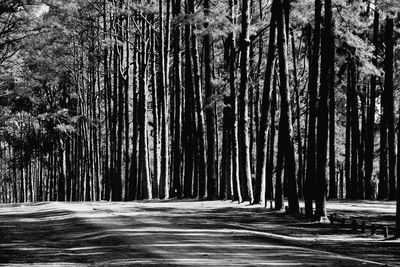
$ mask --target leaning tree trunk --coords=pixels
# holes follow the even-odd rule
[[[283,142],[285,157],[285,174],[288,178],[288,193],[289,213],[299,213],[299,205],[297,189],[296,174],[296,167],[294,146],[292,120],[292,116],[290,106],[289,77],[288,71],[287,48],[287,41],[283,8],[282,0],[279,0],[279,6],[277,14],[278,43],[280,78],[281,111],[281,116],[283,136]]]
[[[261,109],[261,113],[260,128],[258,132],[257,143],[256,168],[256,187],[254,199],[254,203],[258,203],[262,204],[265,202],[266,178],[266,170],[268,149],[267,142],[271,96],[272,91],[271,88],[271,81],[273,73],[275,59],[276,41],[276,15],[277,7],[276,0],[274,0],[271,9],[270,34],[269,39],[269,44],[267,56],[267,63],[265,73],[263,95]]]

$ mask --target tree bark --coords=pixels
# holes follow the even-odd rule
[[[269,43],[267,55],[267,63],[265,72],[263,94],[261,109],[260,130],[259,128],[257,139],[256,175],[256,189],[254,203],[265,204],[266,186],[266,173],[268,150],[267,142],[270,110],[270,105],[272,92],[271,87],[271,83],[274,67],[276,47],[276,24],[277,4],[277,0],[274,0],[271,9],[271,15],[270,28]]]
[[[392,18],[386,17],[385,38],[385,47],[386,45],[385,54],[385,82],[384,86],[385,94],[385,102],[387,113],[388,143],[389,163],[388,167],[389,173],[388,171],[389,177],[388,176],[389,183],[389,200],[396,200],[396,186],[395,167],[396,163],[395,140],[395,133],[394,110],[394,103],[393,80],[393,61],[394,47],[393,34],[394,22]]]
[[[299,213],[299,206],[296,177],[296,169],[292,122],[292,114],[290,106],[289,77],[288,71],[287,48],[287,40],[283,8],[282,0],[279,0],[279,5],[277,17],[277,21],[278,39],[277,37],[279,59],[280,79],[281,110],[281,119],[282,127],[281,129],[283,137],[283,148],[285,159],[285,174],[288,178],[288,204],[289,202],[288,212],[294,214]]]
[[[317,145],[317,178],[316,182],[317,186],[316,199],[316,210],[315,214],[319,222],[320,221],[327,221],[326,203],[327,183],[326,185],[327,177],[326,171],[327,157],[328,133],[328,121],[329,117],[328,102],[328,98],[330,91],[334,89],[333,83],[334,81],[334,71],[333,67],[334,55],[334,45],[332,19],[332,5],[331,0],[325,0],[325,12],[324,29],[323,33],[324,37],[321,46],[321,82],[319,98],[318,111]]]
[[[207,198],[211,200],[216,200],[218,192],[217,187],[216,162],[215,132],[215,117],[213,101],[213,97],[215,93],[215,90],[211,82],[211,41],[212,37],[210,33],[204,35],[203,41],[204,53],[204,75],[205,79],[204,83],[205,89],[206,105],[205,110],[206,116],[207,138]],[[210,0],[204,0],[204,15],[207,17],[210,13]],[[208,23],[206,23],[204,28],[208,28]]]
[[[365,161],[365,199],[372,199],[372,188],[371,182],[373,169],[374,153],[374,147],[375,119],[375,114],[376,92],[376,76],[371,74],[370,91],[370,100],[369,109],[367,114],[368,118],[366,130],[367,132],[366,146]],[[375,48],[372,63],[377,67],[378,47],[379,17],[379,11],[376,7],[374,11],[373,34],[373,43]],[[375,0],[375,7],[377,4],[377,0]]]
[[[315,138],[316,130],[316,107],[317,95],[318,79],[319,69],[318,64],[319,60],[320,40],[321,7],[321,0],[315,0],[315,16],[314,20],[315,22],[313,38],[312,56],[309,68],[309,83],[308,87],[309,93],[309,114],[308,137],[307,164],[307,170],[304,188],[305,208],[305,213],[310,218],[313,214],[313,203],[315,187],[316,171],[315,152],[315,146],[316,142]]]
[[[174,46],[173,59],[174,73],[174,79],[175,83],[174,87],[175,91],[175,97],[174,106],[175,110],[174,117],[174,152],[173,159],[174,165],[173,172],[173,185],[172,192],[171,196],[180,198],[182,197],[181,170],[182,165],[181,154],[181,88],[181,67],[180,44],[180,40],[181,32],[179,24],[175,24],[174,27],[174,37],[173,42]],[[175,18],[179,16],[181,12],[181,0],[176,0],[173,3],[173,15]]]
[[[241,175],[246,182],[247,190],[247,199],[251,205],[254,201],[252,183],[251,167],[250,158],[250,145],[249,122],[249,106],[248,108],[249,94],[248,68],[249,62],[249,44],[250,46],[249,31],[250,15],[249,0],[244,0],[242,3],[242,21],[241,26],[242,30],[240,38],[240,49],[241,53],[240,62],[240,81],[239,118],[239,155]]]
[[[184,94],[185,102],[185,112],[183,132],[184,138],[184,156],[185,160],[184,183],[184,197],[188,198],[193,196],[193,192],[194,164],[193,162],[194,158],[193,149],[194,145],[194,140],[193,135],[195,128],[193,123],[195,119],[193,110],[194,104],[194,90],[193,85],[192,66],[191,43],[192,27],[190,24],[186,24],[185,27],[185,90]],[[186,1],[186,13],[191,14],[189,8],[189,4],[190,0]]]

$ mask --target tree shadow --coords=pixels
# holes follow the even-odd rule
[[[91,223],[83,218],[77,217],[75,213],[67,210],[48,210],[43,211],[19,214],[0,214],[0,262],[12,264],[25,263],[46,264],[75,263],[92,264],[96,263],[111,264],[126,264],[131,259],[140,259],[155,258],[162,259],[162,255],[154,254],[151,250],[141,246],[139,242],[126,241],[123,236],[106,234],[103,228]]]
[[[0,262],[5,263],[27,264],[31,263],[41,265],[49,264],[56,265],[67,264],[108,265],[184,265],[205,266],[247,265],[324,266],[365,266],[365,261],[347,257],[342,255],[355,256],[354,252],[349,253],[351,244],[342,245],[338,242],[293,242],[289,240],[274,238],[270,234],[290,235],[296,231],[303,231],[311,236],[311,229],[316,225],[308,225],[305,219],[266,210],[260,207],[222,207],[212,208],[212,205],[188,201],[171,201],[164,205],[148,203],[66,203],[35,206],[28,204],[24,207],[0,210]],[[377,256],[365,255],[371,253],[371,244],[364,244],[360,259],[378,260]],[[393,246],[388,253],[381,255],[393,258],[391,262],[398,260],[397,252],[399,248]],[[189,205],[193,202],[197,205],[181,207],[185,203]],[[369,261],[368,266],[375,265]],[[357,253],[362,250],[356,248]]]

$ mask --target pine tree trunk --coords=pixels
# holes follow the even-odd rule
[[[327,157],[328,133],[328,121],[329,117],[328,102],[328,98],[330,91],[334,89],[333,83],[334,81],[334,68],[333,70],[334,65],[332,61],[334,61],[334,44],[332,22],[332,5],[331,0],[325,0],[325,15],[323,36],[323,40],[321,44],[321,82],[319,98],[318,111],[317,145],[317,178],[316,182],[317,186],[316,197],[316,210],[315,214],[319,221],[327,221],[326,203],[327,183],[326,185],[327,177],[326,171]]]
[[[174,164],[173,171],[173,180],[172,197],[182,198],[181,171],[181,129],[181,67],[180,44],[180,38],[181,32],[179,24],[175,25],[173,30],[174,34],[173,44],[174,44],[173,64],[174,68],[174,79],[175,83],[174,87],[175,91],[174,110],[174,147],[173,160]],[[176,0],[173,4],[173,16],[178,17],[181,12],[181,0]]]
[[[158,98],[156,78],[156,58],[155,45],[156,47],[155,31],[151,28],[150,39],[150,51],[151,49],[150,56],[150,74],[152,89],[152,112],[153,134],[153,174],[152,189],[154,198],[159,198],[160,171],[160,158],[159,125],[158,108],[159,110],[158,103]],[[150,19],[150,23],[154,24],[154,19],[151,15]]]
[[[359,184],[358,188],[359,192],[359,198],[364,200],[365,196],[365,176],[364,172],[365,170],[364,166],[365,162],[365,151],[366,131],[365,126],[366,126],[365,117],[365,113],[366,91],[366,86],[364,86],[362,90],[360,85],[358,89],[360,101],[361,119],[361,129],[359,146],[358,150],[359,158],[359,165],[358,163],[359,171]]]
[[[388,186],[387,153],[387,115],[387,109],[385,104],[386,102],[386,90],[384,90],[381,95],[381,107],[382,113],[380,123],[380,152],[379,175],[379,182],[378,195],[378,199],[383,200],[388,198]]]
[[[274,188],[273,179],[274,168],[275,146],[275,142],[276,122],[275,124],[276,119],[277,95],[277,76],[274,72],[273,77],[272,93],[271,108],[271,118],[269,148],[267,163],[266,174],[266,199],[274,199]]]
[[[125,142],[124,153],[124,162],[125,170],[124,174],[125,188],[125,200],[130,200],[129,194],[130,172],[129,174],[130,164],[130,141],[129,137],[130,129],[129,103],[129,96],[130,74],[130,42],[129,44],[130,38],[129,32],[130,26],[130,17],[127,17],[126,20],[125,34],[126,42],[126,66],[125,73],[124,96],[124,123],[125,121],[124,130],[125,128],[124,137]]]
[[[185,164],[184,179],[184,198],[190,198],[193,196],[194,162],[193,164],[194,159],[193,148],[195,144],[194,143],[193,134],[195,129],[194,124],[194,114],[193,110],[194,104],[194,92],[193,85],[192,66],[191,43],[192,26],[190,24],[186,24],[185,28],[185,90],[184,94],[185,104],[183,135],[184,145],[183,143],[184,151]],[[190,0],[186,2],[186,13],[190,15],[189,7],[188,7]]]
[[[241,176],[246,183],[247,189],[247,199],[251,205],[254,201],[252,183],[251,167],[250,158],[250,145],[249,122],[249,109],[248,105],[249,99],[249,85],[248,76],[249,54],[249,44],[250,46],[249,31],[250,15],[249,0],[244,0],[242,3],[242,30],[240,40],[240,48],[241,52],[240,63],[240,81],[239,118],[239,149],[240,171]]]
[[[138,100],[138,95],[137,90],[139,86],[139,54],[138,49],[134,49],[133,54],[133,73],[132,96],[132,138],[131,142],[132,142],[131,162],[129,182],[129,200],[138,200],[138,184],[139,180],[138,171],[138,159],[137,154],[138,148],[137,150],[138,142],[138,113],[139,109]],[[137,36],[134,41],[135,48],[140,44]]]
[[[164,72],[167,72],[165,47],[164,38],[164,31],[163,8],[163,1],[159,0],[159,9],[160,15],[159,22],[160,26],[159,31],[159,69],[160,73],[159,78],[160,104],[161,116],[160,120],[161,126],[161,153],[160,180],[159,197],[163,199],[169,198],[169,148],[168,135],[169,137],[168,124],[167,93],[167,85],[168,83]]]
[[[330,63],[331,65],[330,70],[331,72],[329,78],[329,139],[329,198],[337,198],[337,185],[336,176],[337,172],[336,167],[336,148],[335,150],[336,142],[335,135],[336,121],[335,110],[336,106],[335,101],[335,72],[334,74],[335,68],[335,45],[334,28],[333,30],[334,24],[332,27],[330,35],[331,41],[333,44],[333,48],[331,47],[331,53],[330,57],[331,57]]]
[[[315,138],[316,130],[316,108],[317,94],[319,67],[318,68],[320,45],[320,34],[321,12],[321,0],[315,0],[315,22],[313,38],[312,56],[309,68],[309,82],[308,86],[309,94],[309,114],[308,137],[307,164],[307,168],[304,191],[305,203],[305,214],[310,217],[313,215],[313,202],[315,189],[316,173],[316,164],[315,160],[316,156],[315,152],[316,152],[315,146],[316,142]]]
[[[281,110],[281,119],[282,127],[281,129],[283,137],[283,148],[285,160],[285,174],[288,178],[288,202],[289,206],[288,212],[294,214],[299,213],[299,206],[296,177],[296,168],[292,121],[292,114],[290,104],[289,79],[287,53],[287,39],[283,7],[282,0],[279,0],[277,19],[277,31],[278,33],[277,38],[279,59],[280,79]]]
[[[297,74],[297,58],[295,42],[293,31],[292,32],[292,52],[293,68],[294,78],[293,76],[294,86],[293,88],[295,93],[296,109],[296,113],[297,141],[297,151],[298,157],[297,159],[299,163],[297,173],[297,178],[299,197],[302,197],[303,193],[303,177],[302,173],[303,167],[303,148],[301,134],[301,120],[300,101],[298,81]]]
[[[393,80],[393,56],[394,50],[393,31],[394,23],[393,19],[388,17],[386,20],[385,37],[385,71],[385,82],[384,86],[385,94],[385,102],[387,113],[388,142],[389,164],[388,166],[389,172],[388,171],[389,177],[388,176],[389,183],[389,200],[396,200],[396,186],[395,167],[396,163],[395,140],[395,133],[394,110],[394,103]]]
[[[350,60],[348,57],[347,63],[348,67],[347,65],[348,70],[347,73],[347,80],[346,103],[346,130],[345,153],[345,174],[346,198],[351,198],[351,166],[350,168],[351,160],[351,142],[352,144],[351,135],[351,91],[350,86],[351,88],[350,68],[349,66],[350,64]]]
[[[400,153],[398,152],[397,155],[397,193],[396,198],[397,196],[396,209],[396,220],[395,218],[396,224],[395,233],[395,237],[400,238]],[[397,151],[398,151],[400,151],[400,120],[398,121],[397,134]],[[399,109],[399,115],[400,113],[400,107]]]
[[[141,198],[148,199],[152,199],[152,188],[151,177],[149,168],[149,164],[148,137],[148,129],[147,106],[147,90],[148,92],[147,75],[148,62],[147,58],[148,44],[145,39],[148,35],[148,31],[145,20],[142,18],[142,33],[144,33],[141,42],[140,70],[139,87],[139,120],[140,129],[139,131],[140,135],[139,148],[140,168],[141,172],[139,172],[141,179],[141,185],[142,191]]]
[[[267,56],[267,63],[265,73],[262,103],[261,108],[260,128],[257,137],[256,178],[256,186],[254,199],[254,203],[265,204],[266,186],[266,174],[268,150],[267,140],[268,132],[270,109],[270,105],[272,92],[271,87],[271,82],[274,68],[276,45],[276,24],[277,4],[277,0],[274,0],[271,9],[271,16],[270,27],[269,44]]]
[[[231,108],[229,104],[229,98],[224,99],[223,120],[223,126],[222,149],[222,160],[221,164],[222,174],[222,178],[220,182],[220,191],[219,196],[221,200],[226,200],[231,198],[231,190],[230,186],[231,176],[231,140],[230,135],[231,131],[230,127],[231,121]]]
[[[349,196],[352,200],[358,198],[358,188],[359,172],[358,163],[359,155],[358,151],[359,143],[359,126],[358,105],[358,101],[356,89],[356,73],[355,60],[351,54],[349,54],[349,69],[348,73],[350,82],[348,90],[350,91],[351,115],[351,181],[350,192]]]
[[[372,184],[371,184],[373,168],[374,154],[374,147],[375,119],[375,114],[376,92],[376,77],[373,75],[371,75],[370,90],[370,100],[369,109],[367,114],[368,118],[366,130],[367,132],[365,160],[365,199],[372,199]],[[373,32],[373,43],[375,48],[374,52],[374,56],[371,62],[377,67],[378,45],[379,17],[379,11],[376,7],[374,13]],[[376,6],[377,0],[375,0],[375,6]]]
[[[229,48],[229,76],[230,98],[230,103],[232,107],[230,119],[231,119],[230,124],[232,140],[231,146],[232,154],[232,168],[233,194],[233,200],[237,200],[240,204],[243,201],[242,196],[239,171],[239,165],[238,130],[238,99],[237,90],[235,84],[235,70],[236,72],[235,63],[236,54],[235,47],[236,47],[235,42],[236,39],[235,32],[231,32],[228,36],[227,45]],[[230,16],[230,20],[232,24],[236,24],[236,2],[232,0],[229,0]]]
[[[205,87],[206,107],[205,106],[207,133],[207,198],[211,200],[217,199],[217,186],[216,163],[216,159],[215,134],[215,117],[213,101],[213,97],[215,93],[214,89],[211,82],[211,34],[204,34],[203,42],[204,52],[204,75],[205,79],[204,83]],[[210,13],[210,0],[204,0],[204,15],[207,17]],[[209,24],[205,23],[205,28],[207,28]]]
[[[197,40],[197,36],[193,31],[192,36],[192,55],[194,79],[195,95],[196,112],[197,120],[196,130],[197,136],[197,144],[198,158],[196,161],[198,165],[198,197],[201,199],[205,198],[207,193],[207,168],[206,164],[207,160],[207,156],[205,152],[205,136],[204,125],[203,96],[201,84],[199,60]],[[190,5],[191,12],[194,13],[194,5],[192,5],[192,1],[189,1]]]

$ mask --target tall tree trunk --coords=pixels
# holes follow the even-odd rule
[[[193,134],[195,129],[194,124],[194,110],[193,112],[194,104],[194,92],[193,85],[192,66],[191,43],[192,26],[190,24],[186,24],[185,27],[185,90],[184,94],[185,104],[185,113],[183,131],[184,139],[183,137],[184,143],[183,145],[184,149],[185,164],[184,179],[184,197],[188,198],[193,196],[194,166],[193,162],[194,158],[193,149],[194,145]],[[186,13],[189,14],[192,12],[189,9],[189,0],[186,3]]]
[[[348,71],[347,72],[347,80],[346,103],[346,129],[345,152],[345,172],[346,198],[350,198],[351,196],[351,172],[350,168],[351,160],[351,124],[351,91],[350,86],[351,88],[350,66],[350,57],[348,57],[347,64]]]
[[[358,94],[360,99],[361,121],[361,127],[360,140],[358,148],[359,161],[358,165],[359,169],[359,179],[358,184],[359,198],[364,200],[365,196],[365,183],[364,185],[365,179],[364,170],[365,170],[364,166],[365,162],[365,143],[366,139],[365,124],[365,113],[366,91],[366,86],[361,89],[361,86],[358,86]]]
[[[154,29],[151,29],[150,38],[150,73],[152,88],[152,112],[153,134],[153,180],[152,184],[153,196],[155,198],[159,198],[160,172],[160,156],[159,127],[159,115],[158,108],[159,110],[158,102],[158,98],[156,76],[156,51],[155,53],[156,45],[156,40],[155,33]],[[150,18],[150,23],[154,24],[154,19],[152,15]]]
[[[135,47],[133,51],[133,68],[132,99],[132,138],[131,142],[132,142],[131,162],[129,184],[129,200],[138,200],[138,183],[139,179],[138,172],[138,159],[137,154],[138,148],[137,150],[138,142],[138,112],[139,108],[138,107],[138,97],[137,90],[139,86],[139,53],[137,47],[139,44],[139,38],[136,36],[134,41]]]
[[[166,60],[165,60],[168,55],[166,55],[165,45],[164,38],[164,31],[163,8],[163,1],[159,0],[159,9],[160,15],[159,22],[160,26],[159,31],[159,47],[160,51],[159,56],[159,69],[160,73],[159,78],[160,103],[161,117],[161,145],[160,180],[159,197],[165,199],[169,198],[169,138],[168,123],[167,94],[168,90],[167,89],[168,80],[164,74],[164,72],[167,72]],[[167,32],[166,35],[170,35]]]
[[[269,44],[267,56],[267,63],[265,73],[263,95],[261,109],[260,127],[257,138],[256,172],[256,186],[254,202],[262,204],[265,202],[266,188],[266,172],[268,153],[267,147],[268,149],[267,141],[269,121],[271,96],[272,95],[271,82],[274,68],[276,45],[276,23],[277,5],[277,1],[274,0],[271,9],[271,16],[270,27]]]
[[[304,192],[305,204],[305,212],[307,216],[311,217],[313,213],[313,203],[315,187],[316,176],[315,147],[316,142],[315,138],[316,130],[316,109],[317,93],[319,68],[318,64],[319,60],[320,42],[321,5],[321,0],[315,0],[315,22],[313,38],[312,58],[309,67],[309,82],[308,86],[309,96],[309,114],[308,137],[307,164],[307,171],[306,175]]]
[[[266,171],[266,199],[273,199],[274,195],[273,185],[274,162],[275,152],[275,142],[276,122],[275,124],[276,119],[277,93],[277,78],[276,71],[273,76],[272,94],[271,107],[271,119],[269,145],[269,150],[268,161]]]
[[[213,200],[217,199],[217,186],[216,163],[216,158],[215,135],[215,117],[213,101],[213,97],[215,93],[211,81],[211,34],[209,33],[204,35],[203,41],[204,53],[204,75],[205,79],[204,83],[205,85],[206,107],[207,144],[207,195],[208,199]],[[207,17],[210,13],[210,0],[204,0],[204,15]],[[208,28],[208,23],[206,23],[204,28]]]
[[[283,145],[285,161],[285,177],[287,174],[288,180],[288,198],[289,208],[288,212],[294,214],[299,212],[299,205],[297,189],[296,174],[296,168],[292,121],[292,114],[290,106],[289,77],[288,71],[287,48],[287,39],[283,8],[282,0],[280,0],[277,17],[277,24],[278,36],[277,40],[278,46],[280,77],[281,112],[281,117],[283,140],[282,146]]]
[[[387,153],[387,136],[388,138],[387,131],[387,108],[385,104],[387,96],[386,92],[388,91],[384,90],[381,95],[381,107],[382,113],[380,123],[380,152],[379,175],[379,182],[378,195],[378,199],[382,200],[388,198],[388,186]]]
[[[388,17],[386,20],[385,37],[385,47],[386,45],[385,54],[385,82],[384,86],[385,94],[385,102],[387,113],[388,142],[389,162],[389,173],[388,171],[389,177],[388,176],[389,183],[389,200],[396,200],[396,186],[395,167],[396,163],[395,140],[395,133],[394,110],[394,103],[393,80],[393,55],[394,51],[393,30],[394,24],[393,19]]]
[[[283,122],[282,115],[280,118],[278,129],[278,147],[277,156],[276,171],[275,192],[275,210],[279,211],[284,209],[284,203],[283,186],[284,162],[285,159],[284,154],[284,147],[283,141],[284,143]],[[273,147],[273,144],[271,144],[271,147]]]
[[[130,67],[130,42],[129,44],[130,37],[129,33],[130,23],[130,17],[127,17],[126,20],[125,37],[127,41],[126,44],[126,66],[125,73],[124,96],[124,120],[125,124],[124,129],[125,129],[124,138],[125,142],[124,153],[124,162],[125,170],[124,174],[125,186],[125,200],[129,200],[129,177],[130,157],[129,153],[130,147],[129,132],[130,134],[129,107],[129,101]]]
[[[356,71],[355,60],[352,54],[349,53],[348,71],[349,79],[349,86],[348,90],[350,91],[351,121],[351,181],[350,192],[349,197],[353,199],[358,198],[358,186],[359,172],[358,163],[359,156],[358,152],[359,142],[359,126],[358,105],[358,101],[356,87]]]
[[[142,34],[143,34],[141,42],[140,71],[139,88],[139,100],[140,132],[139,150],[140,166],[141,172],[139,172],[141,177],[142,185],[142,198],[148,199],[152,199],[152,188],[151,177],[149,168],[148,133],[147,100],[148,86],[147,82],[147,78],[148,58],[147,60],[148,44],[145,39],[148,35],[148,30],[146,25],[146,21],[142,18]]]
[[[173,172],[174,170],[173,179],[173,197],[182,197],[181,172],[181,106],[181,67],[180,44],[180,34],[181,32],[179,24],[175,24],[174,27],[174,37],[173,41],[174,45],[174,59],[173,64],[174,68],[175,92],[175,98],[174,105],[175,109],[174,118],[174,152],[173,159],[174,165]],[[176,0],[173,3],[173,16],[178,17],[181,12],[181,0]]]
[[[237,90],[235,84],[235,61],[236,55],[235,46],[235,32],[231,32],[228,36],[229,48],[229,76],[230,96],[230,100],[232,108],[231,121],[230,128],[231,126],[232,144],[232,177],[234,192],[234,200],[237,200],[240,204],[242,201],[242,190],[240,181],[239,158],[238,130],[238,97]],[[236,1],[232,0],[229,1],[230,13],[230,20],[232,24],[236,24]]]
[[[328,102],[328,97],[331,90],[334,90],[334,77],[332,77],[334,74],[334,65],[332,61],[334,61],[334,45],[332,19],[332,5],[331,0],[325,0],[325,9],[324,32],[323,30],[324,37],[321,46],[321,82],[319,98],[318,111],[317,147],[317,174],[316,211],[316,217],[321,221],[327,221],[326,203],[327,183],[326,185],[327,177],[326,171],[327,155],[328,133],[328,121],[329,117]]]
[[[196,114],[197,118],[197,127],[196,131],[197,135],[198,158],[196,161],[198,165],[198,197],[201,199],[206,197],[207,191],[207,168],[206,164],[207,160],[207,156],[205,152],[205,139],[204,122],[203,99],[203,95],[202,91],[200,74],[199,57],[197,40],[197,36],[194,31],[192,34],[192,54],[195,93]],[[194,13],[194,6],[192,1],[189,1],[190,6],[189,6],[191,13]]]
[[[239,121],[239,153],[241,176],[246,181],[247,189],[247,197],[251,205],[254,201],[252,183],[250,156],[250,146],[249,123],[249,112],[248,108],[249,94],[248,67],[249,59],[249,44],[250,46],[249,31],[250,15],[249,0],[242,0],[242,30],[240,40],[240,51],[241,49],[240,68],[241,75],[240,84],[240,89],[239,112],[240,116]]]
[[[396,214],[396,220],[395,237],[400,238],[400,153],[398,152],[397,155],[397,191]],[[400,120],[398,121],[397,134],[397,151],[398,151],[400,151]],[[399,109],[399,115],[400,113],[400,107]]]
[[[329,81],[329,198],[337,198],[337,190],[336,173],[337,175],[336,166],[336,153],[335,148],[336,144],[335,135],[336,124],[335,107],[336,107],[335,100],[335,49],[334,28],[333,30],[334,24],[332,24],[332,28],[329,37],[332,39],[329,41],[333,43],[330,46],[331,51],[329,63],[331,64],[330,69],[330,73],[328,83]]]
[[[366,130],[367,132],[366,146],[365,161],[365,199],[372,199],[372,188],[371,181],[373,169],[374,153],[374,146],[375,120],[376,86],[376,76],[371,74],[370,91],[370,101],[368,113],[368,118]],[[379,16],[379,11],[376,7],[374,12],[373,33],[373,43],[375,48],[373,57],[372,61],[375,67],[377,66],[378,46]],[[377,0],[375,0],[375,7],[377,4]]]
[[[297,141],[297,150],[298,158],[299,165],[298,163],[297,178],[299,196],[302,197],[303,193],[303,177],[302,173],[303,167],[303,150],[301,134],[301,116],[300,103],[299,88],[297,74],[297,56],[296,51],[295,40],[293,30],[292,33],[292,39],[291,37],[292,43],[292,52],[293,68],[294,78],[293,76],[294,83],[294,87],[296,106],[296,113]]]

